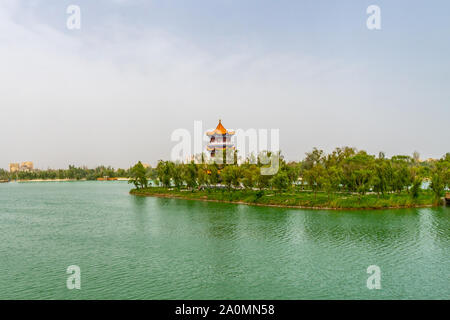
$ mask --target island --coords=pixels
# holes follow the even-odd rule
[[[149,188],[131,189],[130,194],[138,196],[147,196],[218,202],[262,206],[313,209],[378,209],[399,208],[428,207],[440,205],[441,202],[436,201],[432,191],[424,190],[417,198],[413,198],[406,192],[386,194],[382,196],[373,193],[361,195],[343,192],[344,193],[335,193],[331,196],[324,192],[301,191],[296,188],[285,192],[277,192],[273,190],[230,190],[222,188],[193,190],[157,187],[147,187]]]
[[[262,206],[321,209],[373,209],[427,207],[443,205],[447,202],[444,195],[450,186],[450,153],[446,153],[442,158],[421,161],[417,152],[413,156],[396,155],[389,158],[381,151],[377,156],[349,147],[337,148],[329,154],[315,148],[301,161],[286,161],[280,152],[264,151],[257,156],[240,159],[237,152],[227,138],[234,133],[228,131],[219,123],[218,129],[210,133],[211,141],[208,146],[209,156],[204,154],[197,155],[189,162],[159,161],[156,168],[146,168],[139,162],[129,170],[131,182],[136,187],[129,192],[133,195],[233,203]],[[265,164],[261,159],[271,159],[271,164]],[[276,170],[269,170],[271,166]]]

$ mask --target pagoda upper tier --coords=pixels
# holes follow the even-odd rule
[[[231,136],[235,134],[235,132],[233,131],[228,131],[222,124],[220,119],[218,124],[215,130],[205,133],[209,136],[222,136],[226,135]]]

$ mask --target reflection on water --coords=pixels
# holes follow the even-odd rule
[[[179,298],[194,299],[219,298],[246,299],[336,299],[449,298],[450,277],[450,208],[361,211],[322,211],[273,208],[160,198],[135,197],[128,194],[129,185],[125,183],[108,183],[84,182],[63,184],[25,184],[21,186],[0,186],[0,224],[2,239],[0,246],[0,268],[5,271],[0,274],[0,298],[53,298],[112,299],[121,298],[175,299]],[[72,263],[82,266],[83,290],[74,293],[64,289],[66,267]],[[380,266],[382,273],[382,290],[370,290],[366,289],[367,267],[373,264]]]
[[[148,211],[147,204],[148,198],[146,197],[129,197],[133,210],[132,210],[134,214],[136,227],[139,231],[139,232],[143,232],[146,230],[148,221],[148,216],[149,212]]]

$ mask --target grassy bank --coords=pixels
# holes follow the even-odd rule
[[[129,192],[134,195],[177,198],[195,200],[240,203],[252,205],[272,206],[306,208],[327,209],[371,209],[394,208],[423,207],[437,205],[432,193],[428,191],[421,192],[418,198],[414,199],[406,192],[381,195],[371,194],[360,195],[347,193],[335,193],[329,195],[323,192],[314,193],[309,191],[291,191],[280,193],[269,190],[260,191],[252,190],[233,190],[229,191],[225,189],[189,190],[180,190],[157,187],[151,187],[142,189],[134,189]]]

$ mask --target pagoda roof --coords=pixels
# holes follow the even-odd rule
[[[218,124],[215,130],[205,133],[209,136],[216,135],[224,135],[228,134],[229,135],[233,135],[236,133],[233,131],[228,131],[222,124],[220,119]]]
[[[216,150],[235,150],[235,147],[233,146],[221,147],[223,146],[218,146],[210,147],[212,146],[208,146],[205,148],[209,151]]]

